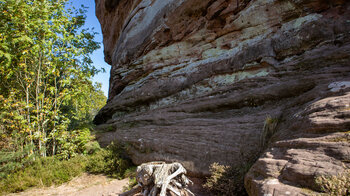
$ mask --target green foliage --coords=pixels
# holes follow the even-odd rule
[[[108,170],[108,166],[109,166],[105,160],[109,155],[109,151],[105,150],[106,149],[101,149],[101,150],[92,155],[91,156],[91,157],[88,164],[87,165],[87,171],[94,174],[104,173],[104,171]]]
[[[269,140],[273,135],[276,131],[276,130],[279,120],[278,118],[272,118],[271,116],[267,116],[265,120],[263,129],[260,136],[260,146],[263,150],[264,149],[269,141]]]
[[[128,169],[132,166],[132,162],[131,161],[126,154],[125,149],[125,147],[119,144],[113,144],[113,143],[106,148],[107,149],[102,149],[98,151],[94,154],[92,155],[86,168],[88,172],[96,174],[98,174],[102,173],[112,177],[121,178],[125,177],[128,172],[129,174]]]
[[[17,92],[15,91],[10,93],[7,99],[0,95],[0,128],[1,140],[0,149],[10,149],[7,151],[19,150],[23,149],[23,144],[26,140],[26,136],[30,131],[30,127],[24,117],[26,112],[25,109],[25,102],[15,100],[14,97]]]
[[[98,112],[105,104],[107,100],[101,89],[101,85],[99,84],[94,85],[90,84],[80,87],[82,88],[80,92],[75,98],[68,101],[67,104],[62,107],[62,110],[70,120],[70,124],[68,129],[72,130],[74,129],[93,128],[92,122],[94,117]]]
[[[0,182],[0,193],[18,192],[23,191],[31,187],[46,187],[54,185],[59,185],[70,180],[75,177],[80,175],[84,172],[107,175],[116,178],[123,178],[127,177],[131,178],[135,178],[135,173],[136,169],[127,157],[125,153],[125,148],[121,145],[117,144],[113,144],[104,149],[98,148],[100,147],[93,143],[95,153],[90,155],[76,155],[68,160],[62,159],[57,156],[53,157],[36,157],[29,162],[26,162],[26,167],[22,167],[14,170],[7,170],[0,174],[4,174]]]
[[[123,192],[129,191],[130,190],[134,188],[138,183],[136,177],[135,177],[136,175],[132,177],[129,177],[129,181],[128,185],[123,187]]]
[[[68,181],[84,172],[84,169],[87,162],[86,158],[82,156],[77,156],[69,160],[60,160],[52,157],[40,158],[36,160],[29,166],[24,169],[19,171],[15,173],[10,174],[2,180],[0,182],[0,193],[13,192],[19,192],[35,186],[45,186],[58,185]]]
[[[345,172],[340,174],[336,176],[318,176],[315,180],[316,184],[319,186],[320,190],[324,192],[328,195],[335,196],[346,196],[350,194],[350,171],[348,168]]]
[[[68,0],[5,0],[0,0],[0,115],[1,119],[0,128],[0,147],[12,152],[19,152],[27,145],[34,146],[32,153],[36,153],[44,157],[58,154],[62,158],[69,158],[83,152],[83,147],[89,138],[87,128],[92,129],[92,118],[105,103],[106,99],[101,90],[99,84],[94,85],[90,79],[99,71],[94,67],[89,56],[93,51],[99,48],[99,44],[93,40],[96,33],[82,28],[85,22],[86,14],[85,6],[79,9],[70,8],[66,10]]]
[[[32,148],[33,150],[32,146],[28,145],[23,150],[19,151],[14,151],[16,152],[10,151],[0,150],[0,178],[4,178],[8,176],[8,175],[17,171],[24,168],[32,163],[34,159],[34,155],[32,153],[31,155]]]
[[[85,22],[86,14],[86,9],[83,5],[79,10],[68,6],[68,0],[0,0],[0,162],[0,191],[7,192],[17,192],[33,186],[44,186],[57,185],[67,181],[83,172],[86,168],[97,173],[105,173],[111,176],[123,176],[130,163],[128,159],[124,159],[123,148],[112,146],[103,151],[89,131],[93,129],[92,120],[98,111],[106,102],[106,98],[101,90],[101,84],[93,84],[91,78],[100,71],[93,66],[89,55],[100,47],[94,40],[95,32],[82,28]],[[100,165],[102,169],[98,169]]]
[[[89,141],[86,145],[85,143],[85,147],[84,154],[88,154],[89,155],[97,153],[100,149],[101,150],[99,143],[96,141]]]
[[[68,159],[74,157],[79,154],[82,154],[87,150],[85,146],[95,138],[91,135],[89,128],[82,128],[84,129],[74,130],[69,132],[67,131],[63,131],[60,136],[61,137],[57,137],[57,140],[59,148],[57,150],[57,157],[61,158],[62,159]]]
[[[86,14],[86,9],[83,5],[79,10],[68,6],[68,0],[0,0],[0,179],[0,190],[10,192],[23,190],[32,186],[58,184],[65,182],[85,170],[85,165],[89,161],[80,154],[91,154],[99,151],[99,147],[90,133],[92,127],[92,118],[105,103],[106,98],[101,90],[101,85],[91,83],[91,78],[99,71],[92,64],[90,54],[100,47],[94,40],[95,32],[82,28],[85,22]]]
[[[207,180],[206,184],[203,186],[215,195],[231,195],[235,194],[240,196],[247,195],[247,193],[244,187],[244,178],[245,174],[249,171],[250,165],[243,165],[240,167],[235,167],[220,165],[217,163],[213,163],[210,167],[210,171],[211,175]]]
[[[225,177],[227,171],[230,167],[229,166],[221,165],[220,164],[215,162],[216,163],[211,164],[210,169],[211,176],[208,178],[206,184],[203,186],[208,189],[214,191],[214,189],[218,189],[220,190],[223,188],[219,187],[218,188],[219,180],[220,182],[222,178]]]

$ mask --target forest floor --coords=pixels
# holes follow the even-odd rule
[[[116,196],[123,192],[124,187],[128,187],[129,179],[125,179],[121,180],[110,178],[103,175],[95,175],[84,173],[83,175],[79,176],[68,182],[56,187],[55,186],[51,187],[35,188],[29,189],[23,192],[10,194],[8,196],[55,196]],[[191,186],[190,188],[196,196],[205,196],[210,195],[204,191],[201,185],[205,182],[200,179],[190,179],[194,182],[194,186]]]
[[[47,195],[66,196],[116,196],[123,192],[123,187],[127,187],[129,180],[127,179],[120,180],[111,178],[101,175],[96,175],[88,174],[84,173],[84,174],[80,176],[75,178],[69,182],[56,187],[35,188],[29,189],[23,192],[8,195],[13,196],[18,196],[22,195],[31,196]]]

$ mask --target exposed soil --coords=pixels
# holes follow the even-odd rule
[[[13,196],[18,195],[31,195],[35,196],[40,195],[51,195],[78,196],[112,196],[117,195],[123,192],[123,187],[128,185],[129,180],[127,179],[119,180],[106,177],[107,176],[99,175],[83,174],[83,175],[75,178],[69,182],[57,187],[37,188],[30,189],[21,193],[9,194]]]
[[[94,175],[85,173],[85,174],[75,178],[69,182],[57,187],[53,187],[33,188],[19,193],[9,194],[8,196],[41,196],[45,195],[56,196],[116,196],[123,192],[124,187],[128,186],[129,179],[118,180],[101,175]],[[203,196],[210,195],[204,191],[201,185],[204,183],[204,180],[195,178],[190,178],[194,183],[194,185],[190,187],[191,191],[197,196]]]

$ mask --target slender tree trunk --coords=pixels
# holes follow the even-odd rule
[[[37,118],[37,131],[39,135],[39,142],[38,140],[39,146],[39,152],[42,153],[42,143],[41,138],[42,140],[41,127],[41,122],[40,124],[41,118],[41,112],[39,96],[40,96],[40,88],[41,80],[40,82],[41,66],[41,52],[39,55],[38,69],[37,72],[36,90],[36,100]]]
[[[26,92],[26,98],[27,114],[27,120],[29,129],[30,139],[29,137],[30,141],[30,144],[33,145],[32,129],[30,115],[30,109],[29,105],[30,103],[29,99],[30,93],[29,91],[30,85],[28,82],[28,80],[29,78],[27,74],[28,70],[26,69],[25,71],[26,87],[25,94]],[[25,64],[27,69],[27,63],[26,59],[25,58]]]
[[[47,140],[46,125],[48,121],[46,119],[46,115],[42,110],[41,114],[41,118],[42,126],[41,124],[42,129],[43,143],[43,157],[46,157],[47,151],[46,144]],[[41,108],[43,109],[45,105],[45,101],[46,93],[45,95],[46,89],[46,83],[45,79],[42,81],[39,82],[43,85],[41,100]],[[41,63],[42,65],[42,61],[43,61],[42,59]]]
[[[30,144],[33,145],[32,131],[31,126],[30,113],[29,102],[30,104],[29,99],[29,86],[27,86],[26,89],[26,97],[27,113],[27,119],[29,130],[30,140]]]
[[[54,128],[53,132],[54,131],[52,135],[53,143],[53,149],[52,154],[55,155],[56,140],[55,140],[56,124],[56,119],[55,119],[57,115],[57,80],[56,73],[54,73],[55,75],[54,86],[55,84],[55,92],[54,107]]]

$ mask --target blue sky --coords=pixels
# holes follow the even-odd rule
[[[98,82],[102,84],[102,89],[105,95],[108,96],[109,81],[110,73],[110,65],[107,64],[104,60],[103,48],[102,39],[102,34],[100,24],[98,21],[97,17],[95,15],[95,1],[93,0],[71,0],[72,3],[73,1],[73,6],[77,8],[79,8],[82,4],[86,7],[90,7],[88,9],[86,22],[85,24],[85,28],[94,28],[94,31],[99,33],[95,37],[95,41],[101,43],[101,48],[94,52],[92,56],[91,57],[93,61],[95,67],[99,68],[103,68],[107,71],[105,73],[101,73],[95,76],[93,79],[94,82]]]

